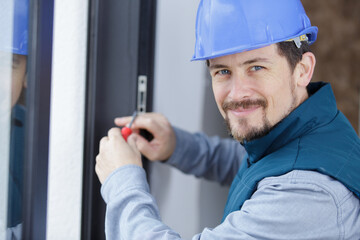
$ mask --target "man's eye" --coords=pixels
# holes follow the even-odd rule
[[[263,69],[265,67],[259,66],[254,66],[249,70],[254,71],[258,71]]]
[[[230,74],[230,71],[228,70],[224,70],[226,69],[218,71],[218,74],[222,75],[226,75]]]

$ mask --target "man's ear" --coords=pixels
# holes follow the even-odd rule
[[[315,66],[316,64],[316,60],[315,55],[311,52],[307,52],[303,54],[302,59],[297,65],[295,71],[294,71],[297,81],[297,85],[302,87],[306,87],[310,82],[312,78],[314,71]]]

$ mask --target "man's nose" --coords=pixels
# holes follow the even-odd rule
[[[249,78],[248,78],[243,74],[235,74],[232,76],[228,97],[233,101],[238,101],[246,98],[251,97],[251,82]]]

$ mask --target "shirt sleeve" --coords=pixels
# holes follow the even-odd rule
[[[106,209],[105,228],[106,239],[110,240],[117,239],[125,240],[129,239],[133,240],[160,239],[166,240],[175,239],[181,239],[177,233],[161,222],[159,211],[154,199],[150,193],[144,169],[138,166],[132,165],[127,165],[116,170],[107,178],[101,188],[101,193],[103,198],[107,205]]]
[[[209,137],[201,133],[192,134],[177,128],[174,129],[176,136],[176,146],[173,155],[165,162],[177,168],[185,173],[194,175],[197,177],[203,177],[209,180],[216,181],[224,185],[230,185],[240,166],[242,159],[247,155],[243,146],[238,142],[232,139],[221,139],[218,137]]]
[[[197,239],[266,239],[270,240],[275,239],[302,239],[306,240],[315,239],[324,239],[331,240],[344,239],[342,221],[339,215],[341,202],[337,199],[325,185],[319,184],[308,179],[299,180],[279,177],[264,179],[250,199],[246,201],[240,210],[230,213],[222,224],[213,229],[205,229]]]
[[[192,240],[211,239],[279,239],[341,239],[341,227],[338,222],[339,202],[324,188],[315,183],[294,182],[287,179],[283,180],[275,177],[273,181],[261,181],[257,190],[250,199],[246,201],[241,209],[228,215],[224,222],[212,229],[207,228],[201,233],[194,236]],[[162,222],[154,199],[149,192],[149,187],[146,180],[145,170],[134,165],[128,165],[117,170],[108,177],[102,187],[102,195],[107,205],[105,225],[106,239],[161,239],[165,240],[181,239],[180,235]]]

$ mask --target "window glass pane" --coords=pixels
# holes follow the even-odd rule
[[[23,178],[24,155],[24,135],[26,104],[25,97],[26,85],[27,53],[28,31],[28,0],[2,0],[0,6],[0,82],[0,153],[1,157],[0,164],[1,165],[0,176],[0,239],[21,239],[22,214]]]
[[[5,37],[11,35],[12,29],[9,19],[12,17],[12,5],[2,2],[1,1],[0,10],[0,34],[2,35],[0,38],[1,43],[0,62],[0,137],[0,206],[0,239],[5,239],[7,220],[7,203],[8,181],[9,157],[10,128],[11,96],[11,66],[12,54],[6,53],[2,47],[10,44],[11,38]]]

